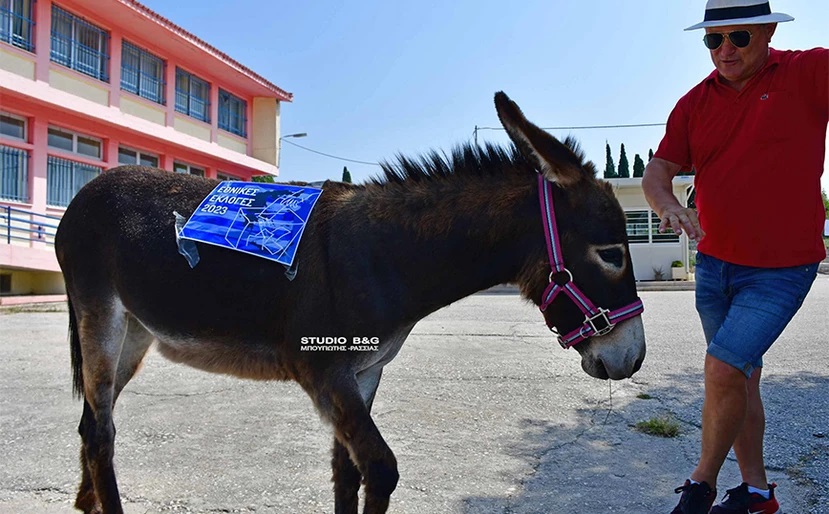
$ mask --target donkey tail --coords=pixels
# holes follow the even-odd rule
[[[84,397],[84,390],[82,366],[83,360],[76,316],[72,304],[71,297],[67,294],[68,309],[69,315],[69,335],[70,341],[71,363],[73,375],[73,393],[76,398],[81,399]]]

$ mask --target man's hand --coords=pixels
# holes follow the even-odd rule
[[[705,234],[701,227],[695,210],[688,208],[684,208],[678,205],[668,207],[663,211],[659,228],[660,233],[664,232],[670,227],[678,236],[684,231],[690,239],[699,241]]]
[[[648,164],[645,171],[642,186],[647,200],[652,209],[662,218],[658,231],[662,234],[669,226],[677,235],[681,235],[683,231],[693,240],[700,240],[705,234],[701,227],[695,210],[683,207],[674,195],[672,189],[672,179],[681,169],[680,165],[655,157]]]

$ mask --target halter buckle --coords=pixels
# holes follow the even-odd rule
[[[610,312],[609,310],[599,307],[599,312],[592,317],[588,316],[585,319],[585,324],[588,324],[594,330],[594,336],[603,336],[610,332],[615,326],[610,320],[608,316]]]

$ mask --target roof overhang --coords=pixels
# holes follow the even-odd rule
[[[208,43],[145,6],[134,0],[75,0],[73,6],[81,7],[82,11],[77,13],[100,23],[106,24],[104,28],[121,27],[129,27],[135,39],[134,43],[183,63],[187,70],[208,79],[220,77],[222,83],[232,84],[234,89],[239,93],[255,97],[268,97],[289,102],[293,100],[293,94],[285,91]]]

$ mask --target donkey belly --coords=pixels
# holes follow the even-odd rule
[[[223,341],[164,335],[157,335],[159,352],[167,358],[175,362],[182,363],[201,370],[257,380],[288,380],[294,378],[284,369],[275,346],[260,344],[242,344],[232,341]]]

